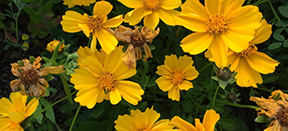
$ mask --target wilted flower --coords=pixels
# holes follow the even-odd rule
[[[51,41],[51,42],[47,44],[46,50],[50,52],[53,52],[57,46],[59,43],[60,45],[58,51],[61,52],[65,46],[65,44],[63,43],[60,44],[60,41],[56,40],[55,40]]]
[[[12,66],[11,71],[14,75],[18,77],[18,79],[16,79],[10,82],[11,90],[15,92],[18,88],[21,89],[21,93],[24,94],[31,96],[38,96],[36,97],[43,96],[46,92],[46,88],[50,87],[49,86],[48,82],[43,78],[42,77],[47,75],[50,74],[56,74],[64,72],[63,67],[64,69],[63,65],[61,65],[57,67],[55,66],[45,67],[39,70],[38,70],[41,66],[41,65],[40,61],[43,59],[41,57],[37,57],[32,64],[32,62],[27,59],[23,59],[21,64],[16,63],[12,63],[11,66]]]

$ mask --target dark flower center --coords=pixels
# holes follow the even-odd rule
[[[130,38],[131,36],[131,43],[135,46],[141,46],[146,43],[145,40],[144,36],[139,33],[140,32],[136,32],[132,34],[131,34]]]
[[[26,85],[27,83],[27,85],[34,84],[38,81],[39,77],[39,76],[35,70],[31,69],[30,70],[22,71],[20,74],[20,81],[24,84]]]
[[[282,126],[288,126],[288,108],[283,108],[279,110],[276,115],[276,118]]]

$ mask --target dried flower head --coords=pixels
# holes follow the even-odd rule
[[[20,65],[17,63],[12,63],[11,66],[12,66],[11,71],[14,75],[18,77],[18,79],[16,79],[10,82],[11,90],[15,91],[19,88],[21,89],[21,93],[24,94],[31,96],[38,96],[36,97],[43,96],[46,92],[46,88],[50,87],[49,86],[48,82],[43,78],[42,77],[47,75],[51,73],[52,74],[56,74],[64,72],[63,67],[64,69],[63,65],[57,66],[59,67],[54,66],[46,67],[39,70],[38,70],[41,66],[40,60],[41,62],[42,58],[41,57],[37,57],[32,64],[32,62],[27,59],[22,59],[23,67],[20,63]]]
[[[60,45],[58,51],[61,52],[65,46],[65,44],[63,43],[60,44],[60,41],[56,40],[55,40],[51,41],[51,42],[47,44],[46,50],[50,51],[48,52],[53,52],[57,46],[59,43]]]

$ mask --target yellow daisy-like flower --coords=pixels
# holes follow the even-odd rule
[[[97,0],[62,0],[65,2],[62,4],[67,5],[68,5],[68,8],[71,8],[75,6],[75,5],[79,5],[82,6],[80,5],[88,6],[96,1]]]
[[[122,51],[122,47],[118,47],[109,54],[104,53],[106,52],[101,51],[94,55],[85,48],[78,51],[80,61],[78,59],[79,69],[75,69],[75,74],[72,74],[71,82],[75,85],[74,88],[80,91],[76,95],[75,101],[80,103],[81,106],[85,106],[90,109],[94,107],[96,103],[100,103],[105,99],[110,101],[113,105],[117,104],[121,101],[122,97],[128,102],[136,106],[141,99],[141,95],[145,94],[139,84],[131,81],[123,80],[131,77],[137,73],[136,69],[130,68],[123,63],[122,58],[124,54]],[[103,57],[100,59],[96,56]]]
[[[267,128],[263,131],[287,131],[288,129],[288,120],[287,122],[288,114],[288,94],[284,93],[280,90],[275,90],[277,91],[272,92],[268,99],[266,99],[262,97],[261,98],[255,97],[251,97],[250,100],[256,102],[257,105],[261,107],[260,109],[256,109],[257,112],[258,110],[258,115],[259,117],[262,113],[263,114],[273,119],[268,128]],[[275,100],[272,98],[276,97],[280,99]]]
[[[37,57],[34,61],[32,65],[28,59],[23,59],[22,62],[23,62],[23,66],[18,64],[19,63],[12,63],[11,66],[11,72],[16,76],[20,78],[14,80],[10,82],[11,90],[15,92],[18,88],[21,89],[21,93],[26,95],[39,97],[40,96],[44,96],[46,92],[46,88],[50,87],[49,86],[48,82],[43,78],[41,78],[49,74],[58,74],[64,72],[64,67],[63,65],[57,66],[59,67],[54,66],[46,67],[39,70],[38,70],[41,66],[41,65],[40,61],[43,59],[41,57]]]
[[[12,92],[10,95],[10,100],[7,99],[2,97],[0,100],[0,130],[3,131],[23,131],[23,129],[20,124],[28,117],[32,115],[35,111],[39,103],[38,99],[34,98],[26,105],[27,100],[27,96],[25,95],[21,95],[20,92]]]
[[[206,112],[204,116],[203,123],[202,125],[200,121],[198,118],[195,118],[195,126],[194,126],[188,122],[184,120],[178,116],[174,116],[171,120],[169,124],[170,124],[180,129],[178,130],[181,131],[214,131],[215,125],[220,118],[220,115],[217,113],[212,109],[208,110],[206,110]]]
[[[186,0],[186,2],[181,6],[182,12],[177,18],[177,24],[182,25],[188,29],[195,32],[185,37],[181,42],[182,44],[180,45],[184,51],[194,55],[198,54],[204,51],[209,48],[211,52],[215,58],[215,62],[217,66],[226,66],[228,59],[227,52],[229,48],[236,52],[240,52],[245,49],[249,46],[249,42],[253,39],[256,29],[260,27],[260,23],[262,15],[259,11],[257,6],[248,5],[241,7],[245,0],[205,0],[205,7],[197,0]]]
[[[180,90],[188,90],[193,87],[192,83],[187,80],[192,80],[196,78],[199,74],[198,72],[193,65],[193,61],[192,58],[185,55],[184,56],[180,56],[178,60],[176,55],[171,55],[169,56],[165,56],[165,58],[164,65],[158,66],[157,69],[156,73],[162,76],[156,80],[156,82],[161,90],[165,92],[168,91],[168,97],[173,100],[179,101],[180,99]]]
[[[118,131],[174,131],[173,126],[168,124],[169,123],[169,119],[163,119],[157,122],[155,122],[159,119],[160,115],[160,114],[153,110],[153,106],[151,109],[147,108],[144,113],[139,110],[130,110],[131,114],[129,115],[126,114],[122,116],[119,115],[117,120],[115,122],[115,129]]]
[[[126,6],[130,8],[134,8],[135,9],[129,12],[125,15],[124,22],[128,22],[131,25],[135,25],[139,23],[142,19],[144,16],[144,25],[148,27],[149,29],[154,30],[158,24],[159,22],[159,17],[165,24],[174,26],[175,24],[174,18],[175,14],[178,14],[179,12],[173,9],[179,8],[181,4],[181,0],[117,0]]]
[[[60,42],[61,41],[56,40],[52,40],[54,41],[49,42],[46,47],[46,50],[50,52],[53,52],[57,46]],[[61,52],[65,46],[64,42],[63,44],[62,42],[59,47],[58,51]]]
[[[71,33],[73,33],[81,31],[89,38],[90,37],[90,33],[92,33],[92,39],[90,49],[91,47],[93,53],[96,49],[97,40],[98,40],[102,48],[105,52],[109,54],[110,52],[114,50],[118,43],[117,39],[114,37],[112,33],[107,30],[111,27],[115,27],[119,26],[122,22],[123,20],[122,15],[117,16],[108,20],[107,21],[107,16],[111,11],[113,7],[109,2],[105,1],[100,1],[95,3],[95,5],[93,9],[93,16],[88,16],[86,13],[82,15],[80,13],[73,11],[66,11],[65,15],[63,17],[63,21],[61,21],[61,25],[62,25],[64,31]]]

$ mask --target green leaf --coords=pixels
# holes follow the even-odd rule
[[[255,122],[260,123],[266,123],[270,120],[269,119],[268,117],[264,115],[262,115],[258,116],[255,120]]]
[[[51,105],[48,101],[41,97],[40,99],[40,103],[46,108],[48,108],[46,111],[45,115],[51,122],[56,123],[55,119],[55,115],[53,109],[53,105],[52,107],[48,107]]]
[[[0,29],[6,29],[8,27],[6,26],[5,25],[1,20],[0,22]]]
[[[288,25],[288,21],[281,21],[279,22],[278,23],[277,21],[276,26],[281,27],[287,27]]]
[[[267,47],[269,48],[267,49],[271,50],[278,49],[280,46],[281,48],[282,42],[276,42],[274,43],[273,43]]]
[[[277,40],[278,41],[284,41],[285,39],[285,38],[281,33],[283,30],[283,28],[279,28],[281,29],[277,29],[273,34],[273,38]]]
[[[54,76],[50,74],[46,76],[45,75],[45,79],[48,81],[50,81],[54,79]]]
[[[288,39],[286,39],[283,43],[283,47],[287,48],[288,46]]]
[[[40,125],[42,124],[43,116],[43,114],[41,114],[35,117],[35,118]],[[42,106],[39,104],[36,109],[36,110],[33,115],[34,117],[36,113],[37,114],[42,111]]]
[[[219,123],[224,130],[230,131],[235,130],[235,124],[233,120],[229,118],[225,118],[227,119],[220,119]]]
[[[104,106],[96,106],[90,114],[92,117],[97,118],[102,114],[104,110]]]
[[[279,9],[280,14],[285,17],[288,18],[288,7],[286,6],[279,6],[278,11]]]
[[[266,83],[270,83],[275,81],[278,80],[279,77],[277,76],[271,76],[273,77],[269,77],[263,80],[263,84]]]
[[[11,44],[6,44],[4,47],[4,49],[5,51],[9,49],[10,45]]]

